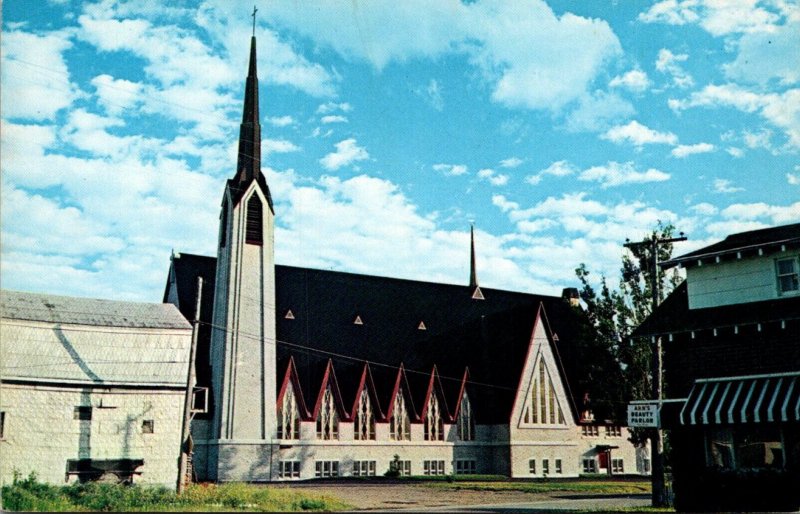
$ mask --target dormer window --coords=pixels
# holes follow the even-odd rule
[[[776,267],[778,287],[779,294],[792,294],[800,291],[800,274],[798,262],[798,258],[794,258],[780,259],[776,261]]]
[[[361,315],[357,315],[353,322],[354,325],[362,325],[364,324],[360,316]]]

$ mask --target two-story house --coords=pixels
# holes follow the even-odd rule
[[[682,266],[686,271],[686,279],[637,331],[637,336],[662,337],[667,398],[682,399],[672,417],[662,411],[662,425],[668,432],[672,448],[670,459],[673,471],[676,507],[680,510],[797,510],[800,506],[800,373],[800,223],[730,235],[725,240],[663,263],[665,267]]]

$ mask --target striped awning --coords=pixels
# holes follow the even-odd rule
[[[697,379],[680,414],[680,420],[682,425],[708,425],[752,423],[800,422],[800,372],[705,379]]]

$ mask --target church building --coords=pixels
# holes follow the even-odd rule
[[[514,477],[573,477],[586,473],[631,474],[649,472],[646,449],[632,446],[625,427],[594,422],[578,401],[586,391],[576,390],[574,341],[588,321],[575,299],[482,288],[478,285],[473,239],[469,284],[453,285],[278,265],[274,261],[274,226],[276,214],[267,180],[261,171],[256,40],[252,37],[236,172],[226,183],[221,201],[217,257],[173,253],[163,300],[176,306],[187,319],[194,319],[197,296],[201,292],[196,371],[198,389],[209,391],[206,411],[192,420],[193,473],[196,479],[226,481],[266,481],[348,476],[473,474],[502,474]],[[204,277],[202,291],[197,290],[197,277]]]

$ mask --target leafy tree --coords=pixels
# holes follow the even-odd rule
[[[584,338],[582,351],[589,357],[603,355],[600,361],[611,367],[600,371],[608,378],[594,383],[591,389],[593,393],[592,406],[596,416],[619,420],[625,420],[627,404],[630,400],[649,399],[652,393],[651,371],[652,355],[651,342],[645,338],[631,338],[631,334],[651,313],[653,295],[651,277],[653,262],[651,242],[657,239],[668,239],[673,236],[674,225],[660,223],[644,240],[645,244],[632,246],[623,256],[617,290],[611,289],[605,276],[601,276],[599,293],[592,285],[589,271],[583,262],[576,270],[576,274],[581,283],[580,298],[585,304],[592,332],[589,336]],[[676,273],[656,268],[659,285],[659,301],[663,300],[682,280]],[[671,242],[656,245],[659,263],[671,258],[673,248]]]

